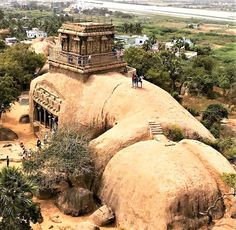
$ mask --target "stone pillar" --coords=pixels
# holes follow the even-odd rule
[[[85,44],[85,55],[89,54],[88,53],[88,44],[87,39],[86,37]]]
[[[46,112],[47,112],[45,108],[43,108],[44,112],[44,121],[45,129],[47,126],[47,121]]]
[[[41,106],[37,106],[38,119],[41,124],[42,121],[41,110]]]
[[[37,108],[37,104],[35,102],[34,105],[34,122],[35,120],[38,121],[39,119],[39,112]]]
[[[49,121],[49,128],[51,131],[52,127],[52,120],[51,119],[52,117],[49,113],[48,117]]]
[[[57,131],[57,127],[56,118],[53,114],[52,121],[52,132],[55,133]]]

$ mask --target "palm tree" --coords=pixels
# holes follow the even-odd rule
[[[27,179],[20,170],[14,167],[5,167],[0,172],[0,202],[1,206],[0,213],[0,229],[9,230],[28,230],[32,229],[29,223],[42,223],[42,218],[39,206],[32,201],[32,191],[35,189],[32,183],[29,181]]]

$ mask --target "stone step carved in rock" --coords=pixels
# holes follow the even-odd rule
[[[163,131],[161,125],[156,121],[150,121],[148,122],[150,130],[150,131],[153,136],[159,135],[163,135]]]

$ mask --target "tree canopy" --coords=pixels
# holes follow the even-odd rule
[[[2,113],[9,109],[11,105],[11,103],[15,101],[18,97],[20,93],[19,89],[16,83],[12,77],[6,75],[2,77],[0,77],[0,118],[1,118]]]
[[[32,223],[42,222],[42,218],[39,206],[32,201],[32,195],[31,195],[35,188],[31,182],[26,179],[26,178],[20,170],[14,167],[5,167],[0,172],[0,202],[1,206],[0,213],[0,229],[9,230],[28,230],[32,229],[30,225]]]
[[[36,69],[40,68],[44,65],[45,61],[45,57],[41,54],[37,54],[33,51],[29,50],[27,45],[19,44],[18,44],[5,49],[3,53],[0,53],[0,78],[6,75],[12,77],[13,79],[17,84],[17,85],[23,89],[25,85],[26,86],[29,85],[30,81],[34,78]]]

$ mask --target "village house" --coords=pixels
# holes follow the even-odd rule
[[[148,40],[148,36],[146,35],[141,36],[137,35],[131,35],[133,36],[125,35],[116,35],[115,38],[115,40],[120,41],[124,43],[124,48],[128,48],[134,46],[142,46],[145,42],[146,41]]]
[[[19,42],[17,38],[13,37],[9,37],[11,38],[5,38],[5,42],[7,46],[8,44],[10,46],[15,44]]]
[[[28,30],[26,31],[27,37],[27,38],[31,39],[36,38],[43,38],[47,37],[47,33],[43,31],[41,31],[37,28],[33,28],[32,30]]]

